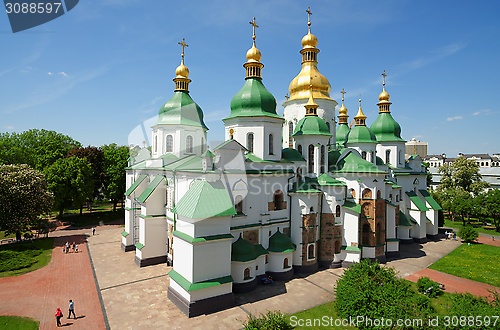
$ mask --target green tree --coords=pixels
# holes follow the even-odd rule
[[[460,188],[467,192],[476,196],[490,186],[488,183],[483,181],[479,171],[479,166],[475,160],[470,159],[460,156],[455,161],[450,164],[445,164],[439,168],[439,172],[441,175],[441,180],[437,190],[456,188]]]
[[[76,147],[80,147],[82,145],[70,137],[54,131],[44,130],[33,129],[20,133],[6,133],[0,134],[0,164],[26,164],[35,169],[42,171],[58,159],[66,157],[68,151]]]
[[[72,157],[59,159],[45,170],[45,173],[49,189],[54,195],[54,204],[59,213],[59,217],[62,217],[65,209],[72,206],[80,208],[80,214],[82,206],[92,195],[94,185],[92,177],[92,169],[88,160],[84,158],[79,158],[74,156]]]
[[[467,226],[462,226],[457,235],[467,243],[470,243],[474,241],[478,238],[479,235],[477,231],[470,225],[465,225]]]
[[[267,311],[266,315],[262,313],[260,317],[256,317],[251,314],[248,316],[248,320],[243,324],[243,329],[246,330],[290,330],[294,327],[290,325],[285,314],[283,314],[279,311]]]
[[[92,168],[92,176],[94,184],[92,198],[92,200],[100,199],[102,196],[104,184],[105,177],[104,168],[104,153],[101,148],[92,146],[82,147],[75,148],[69,151],[67,156],[70,157],[75,156],[80,158],[84,158],[88,160]]]
[[[484,196],[484,204],[485,202],[484,208],[486,215],[492,218],[494,224],[497,232],[500,232],[500,190],[496,189],[490,189]]]
[[[52,194],[48,190],[47,183],[42,173],[32,169],[27,165],[0,165],[0,228],[10,233],[15,233],[17,241],[21,239],[21,232],[30,229],[31,226],[35,225],[40,215],[50,211],[53,200]]]
[[[105,145],[102,148],[104,154],[104,171],[105,175],[104,196],[113,202],[113,210],[116,211],[116,207],[118,202],[123,200],[124,194],[126,190],[126,181],[125,170],[128,165],[129,152],[129,148],[125,146],[118,146],[115,144]]]

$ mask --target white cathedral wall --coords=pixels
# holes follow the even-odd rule
[[[360,155],[362,155],[363,151],[367,153],[366,157],[365,159],[370,162],[374,164],[376,164],[376,155],[377,157],[376,150],[376,143],[347,143],[347,147],[353,149],[354,149],[359,152]]]
[[[233,278],[234,283],[244,283],[253,281],[256,276],[255,267],[257,263],[255,259],[251,261],[245,262],[240,262],[232,261],[231,264],[231,275]],[[244,279],[244,272],[246,268],[249,268],[250,272],[250,278],[246,279]]]
[[[158,158],[166,153],[166,138],[169,134],[173,136],[173,151],[172,153],[178,157],[183,157],[187,155],[194,154],[201,155],[206,149],[206,133],[201,127],[176,125],[160,125],[152,126],[152,158]],[[193,140],[193,153],[186,153],[186,140],[188,135],[192,136]]]
[[[414,238],[422,238],[426,237],[426,233],[427,229],[425,212],[410,209],[409,212],[410,216],[417,221],[417,225],[413,225],[412,236]]]
[[[394,167],[403,168],[405,164],[404,149],[405,151],[405,142],[384,142],[377,144],[376,151],[377,149],[377,156],[381,158],[385,164],[386,162],[386,150],[390,150],[389,161],[390,165]]]
[[[353,212],[349,210],[344,208],[345,212],[344,214],[343,237],[342,245],[347,246],[353,246],[353,242],[356,247],[359,243],[359,231],[358,226],[359,218],[359,214]]]
[[[426,216],[431,222],[432,223],[427,222],[427,231],[426,233],[430,235],[437,235],[438,233],[438,211],[435,210],[431,208],[429,204],[427,202],[427,206],[430,210],[426,211]]]
[[[136,256],[140,259],[145,259],[154,257],[158,256],[162,256],[166,255],[167,229],[167,225],[166,221],[164,217],[160,217],[156,218],[139,218],[139,223],[140,227],[139,234],[139,242],[145,245],[141,250],[136,249]]]
[[[256,261],[256,267],[258,267],[258,269],[256,269],[256,276],[264,275],[266,271],[266,255],[262,255],[258,257]]]
[[[126,208],[124,218],[125,218],[125,222],[124,231],[128,233],[129,235],[125,237],[122,236],[122,244],[126,246],[129,246],[133,244],[133,224],[132,220],[133,214],[133,210],[127,210]]]
[[[232,283],[227,283],[225,284],[219,285],[211,287],[204,289],[192,291],[190,293],[190,302],[218,296],[230,293],[232,292]]]
[[[292,266],[292,264],[293,252],[281,253],[269,252],[268,256],[268,260],[267,271],[272,272],[284,272],[289,271]],[[288,268],[284,268],[284,259],[287,258],[289,267]]]
[[[386,237],[387,239],[396,238],[396,226],[395,221],[396,207],[392,205],[388,204],[386,204]]]
[[[194,269],[193,260],[193,245],[177,237],[174,237],[173,242],[173,248],[175,256],[173,265],[173,269],[182,276],[193,284],[193,267]]]
[[[210,241],[206,243],[201,243],[193,245],[193,277],[191,282],[195,283],[207,280],[230,275],[231,273],[231,239],[226,239],[222,240]]]
[[[199,221],[197,221],[195,226],[194,233],[193,237],[199,237],[215,235],[224,234],[229,234],[230,230],[230,216],[220,217],[206,219]]]

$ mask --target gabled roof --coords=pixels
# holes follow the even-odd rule
[[[317,180],[313,178],[305,177],[302,181],[294,183],[294,184],[290,192],[299,193],[319,193],[323,192],[319,189],[318,185],[319,185]]]
[[[329,174],[325,173],[324,173],[318,177],[318,184],[322,186],[347,186],[345,182],[332,178]]]
[[[364,173],[381,174],[386,172],[381,170],[374,164],[364,159],[360,156],[358,152],[352,149],[346,149],[340,157],[336,164],[336,173]]]
[[[138,200],[140,203],[144,203],[158,186],[163,180],[166,180],[164,176],[162,175],[158,175],[148,186],[141,194],[138,198]]]
[[[356,213],[361,214],[361,205],[355,202],[350,201],[346,200],[345,201],[343,207],[344,207]]]
[[[418,222],[414,221],[410,216],[410,219],[408,219],[404,213],[400,210],[399,212],[400,226],[406,226],[410,227],[417,223]]]
[[[236,211],[228,193],[225,188],[216,188],[210,183],[204,180],[196,180],[192,182],[191,186],[173,209],[173,212],[191,219],[203,219],[215,217],[230,216],[236,214]]]
[[[140,184],[147,176],[148,175],[142,174],[141,174],[127,190],[124,195],[127,196],[129,196]]]
[[[190,155],[173,162],[169,164],[164,167],[166,170],[173,170],[177,171],[184,170],[199,170],[201,171],[203,169],[202,164],[202,158],[196,155]]]
[[[432,209],[438,211],[443,209],[441,207],[437,202],[430,194],[427,190],[419,190],[420,193],[431,207]]]
[[[410,191],[406,192],[406,194],[415,205],[418,209],[420,211],[427,211],[429,210],[423,201],[418,197],[416,193],[412,191]]]

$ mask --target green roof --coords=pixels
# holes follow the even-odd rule
[[[197,290],[204,289],[216,286],[233,282],[233,280],[230,275],[213,279],[211,279],[195,283],[192,283],[189,281],[176,271],[173,268],[168,274],[172,280],[173,280],[178,284],[185,290],[188,292],[196,291]]]
[[[142,174],[141,174],[127,190],[124,195],[127,196],[128,196],[134,192],[135,190],[140,184],[147,176],[148,175]]]
[[[160,109],[157,124],[164,124],[181,125],[202,127],[204,129],[208,130],[208,129],[203,120],[203,111],[193,100],[187,91],[175,91],[173,96]]]
[[[286,148],[282,150],[282,159],[293,162],[294,161],[305,161],[305,160],[302,155],[298,152],[298,150],[291,148]]]
[[[350,129],[350,130],[347,136],[347,140],[346,142],[347,144],[358,143],[378,143],[374,134],[367,126],[363,125],[357,125]]]
[[[427,202],[431,207],[433,209],[437,211],[442,210],[441,206],[435,200],[430,194],[427,190],[419,190],[419,191]]]
[[[295,246],[292,242],[291,238],[282,233],[279,230],[269,238],[269,246],[268,251],[271,252],[278,252],[282,253],[287,252],[291,252],[295,251],[296,247]]]
[[[214,154],[208,149],[200,156],[203,157],[209,157],[213,158],[214,156]]]
[[[357,203],[351,201],[345,200],[343,207],[347,208],[356,213],[361,214],[361,205]]]
[[[231,239],[234,237],[230,234],[221,234],[213,235],[198,237],[193,237],[180,231],[174,230],[171,234],[175,237],[177,237],[189,243],[202,243],[210,241],[226,239]]]
[[[362,158],[358,153],[353,150],[348,150],[346,155],[338,160],[336,164],[336,172],[345,173],[386,173],[381,170],[374,164]]]
[[[140,203],[144,203],[158,186],[165,178],[163,175],[160,175],[156,177],[141,194],[138,198],[138,200]]]
[[[307,135],[315,135],[332,136],[326,123],[323,119],[317,116],[311,115],[307,115],[299,121],[296,126],[292,135],[292,136]]]
[[[255,260],[260,256],[269,252],[261,245],[254,245],[248,241],[242,238],[241,233],[240,236],[232,245],[231,256],[231,261],[245,262]]]
[[[200,171],[203,169],[202,164],[202,158],[196,155],[192,155],[185,157],[171,163],[165,166],[164,168],[168,170],[174,170],[178,171],[187,170],[187,171],[192,170]]]
[[[373,123],[370,128],[375,135],[378,142],[406,142],[401,137],[401,126],[397,123],[389,112],[384,112],[379,114],[375,121]]]
[[[231,112],[229,116],[222,121],[233,118],[244,117],[261,117],[263,116],[284,119],[276,113],[276,108],[277,104],[274,97],[265,87],[260,78],[247,78],[243,86],[232,99],[230,104]]]
[[[427,211],[429,210],[423,201],[417,196],[415,192],[411,191],[407,192],[406,193],[406,194],[415,205],[418,209],[420,211]]]
[[[342,246],[341,249],[342,250],[354,252],[361,252],[361,249],[359,247],[355,246]]]
[[[319,193],[323,192],[318,188],[318,181],[314,178],[305,177],[302,181],[294,183],[294,184],[290,192],[303,193]]]
[[[329,174],[325,173],[324,173],[318,177],[318,181],[319,185],[324,186],[347,186],[345,182],[332,178]]]
[[[399,211],[400,226],[406,226],[410,227],[413,226],[414,223],[418,223],[415,221],[410,217],[410,219],[407,218],[405,214],[401,211]]]
[[[337,126],[336,133],[336,143],[339,144],[343,145],[345,142],[346,138],[349,133],[350,129],[348,125],[346,124],[340,124]]]
[[[173,209],[174,213],[193,219],[202,219],[214,217],[229,216],[236,214],[236,211],[228,193],[224,187],[216,188],[210,183],[204,180],[196,180],[192,182],[191,186]]]

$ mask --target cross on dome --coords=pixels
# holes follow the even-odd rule
[[[306,11],[308,15],[308,33],[310,33],[310,29],[311,25],[310,17],[312,14],[312,13],[309,6],[308,7]]]
[[[184,58],[185,54],[184,51],[185,47],[188,47],[189,45],[185,43],[185,39],[183,37],[182,40],[179,42],[178,43],[182,48],[181,59],[182,57],[182,64],[184,64]]]
[[[254,17],[253,16],[253,20],[248,23],[251,25],[252,25],[253,34],[252,36],[254,47],[256,43],[256,28],[258,28],[259,27],[256,22],[256,18]]]

